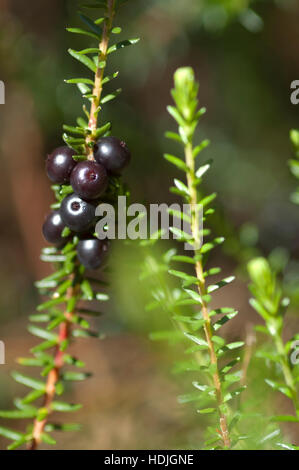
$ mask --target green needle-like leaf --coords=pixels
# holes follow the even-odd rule
[[[90,58],[85,55],[81,54],[76,51],[72,49],[69,49],[68,51],[70,55],[83,64],[89,69],[93,72],[96,73],[97,67],[95,63]]]
[[[26,386],[34,389],[35,390],[41,391],[45,392],[45,383],[30,377],[22,374],[16,371],[15,371],[11,374],[15,381]]]

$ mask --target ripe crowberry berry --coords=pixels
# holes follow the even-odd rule
[[[115,137],[111,136],[109,137],[105,137],[99,140],[94,146],[94,156],[96,161],[104,166],[107,170],[109,172],[113,174],[119,174],[128,164],[130,160],[131,156],[130,152],[125,142],[122,141]]]
[[[66,240],[62,237],[62,232],[65,227],[60,214],[59,211],[52,211],[47,217],[43,225],[42,230],[44,236],[46,240],[50,243],[55,244],[57,245],[61,243]]]
[[[88,230],[91,226],[95,218],[95,209],[94,205],[81,199],[77,194],[71,194],[64,198],[61,204],[60,210],[60,214],[64,224],[68,226],[72,231],[77,232],[84,232]]]
[[[70,181],[73,189],[79,196],[85,199],[90,200],[99,198],[106,189],[108,184],[108,178],[106,170],[104,166],[92,161],[84,161],[79,163],[74,169],[71,175]]]
[[[84,265],[88,269],[97,269],[102,265],[105,260],[109,246],[108,242],[104,240],[104,241],[96,239],[85,239],[87,240],[82,240],[78,242],[77,249],[77,253],[80,263]]]
[[[69,183],[70,176],[72,172],[76,165],[75,160],[71,157],[76,154],[73,150],[66,146],[62,146],[54,150],[52,154],[48,155],[46,162],[46,169],[48,176],[54,183],[59,184],[65,184]]]

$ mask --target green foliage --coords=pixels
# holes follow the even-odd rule
[[[81,316],[76,306],[79,301],[87,302],[95,299],[103,301],[108,300],[108,295],[97,291],[92,279],[87,280],[83,266],[77,262],[75,248],[79,239],[75,236],[70,238],[62,250],[53,247],[42,249],[43,260],[55,264],[55,272],[49,276],[36,283],[41,295],[49,299],[38,306],[37,310],[41,312],[30,317],[31,322],[28,331],[42,341],[31,349],[32,356],[27,358],[19,358],[18,363],[24,366],[41,368],[40,379],[18,372],[13,372],[12,376],[15,381],[32,390],[25,397],[15,400],[16,409],[11,411],[0,411],[0,417],[7,419],[34,419],[39,421],[47,418],[53,411],[60,412],[72,412],[78,410],[81,406],[54,400],[45,408],[45,402],[48,396],[47,384],[41,378],[48,377],[50,373],[58,375],[55,385],[55,395],[62,395],[67,381],[82,381],[91,375],[73,370],[61,372],[57,367],[57,360],[75,369],[85,367],[83,362],[67,353],[67,349],[71,340],[69,336],[63,334],[63,328],[56,332],[57,327],[64,325],[68,317],[68,326],[73,336],[93,337],[98,335],[91,331],[86,317],[93,316],[94,312],[85,307]],[[12,440],[14,444],[9,448],[16,448],[26,443],[30,445],[33,439],[33,427],[29,426],[25,433],[16,433],[0,426],[0,435]],[[43,434],[43,442],[49,444],[56,444],[49,434]],[[57,199],[60,200],[60,190],[55,188]],[[42,323],[42,327],[35,326],[36,323]],[[48,425],[56,425],[49,422]],[[67,430],[62,427],[61,430]]]
[[[249,275],[253,283],[250,288],[250,289],[254,296],[254,299],[251,299],[251,304],[266,321],[272,321],[272,320],[280,322],[279,318],[281,318],[290,301],[286,298],[282,299],[282,293],[280,288],[277,284],[276,277],[269,264],[265,258],[260,257],[252,260],[248,263],[248,269]]]
[[[207,30],[213,33],[221,31],[233,21],[239,21],[246,29],[252,33],[257,33],[263,28],[263,21],[262,19],[255,10],[255,6],[256,2],[253,0],[203,0],[196,2],[189,3],[187,8],[185,4],[180,3],[175,0],[168,0],[167,4],[164,8],[170,11],[175,10],[190,21],[195,21],[203,26]]]
[[[77,51],[70,49],[68,51],[71,56],[94,74],[101,73],[101,86],[99,103],[95,91],[96,83],[94,78],[88,77],[73,78],[65,80],[68,84],[76,85],[82,95],[83,99],[88,102],[96,104],[96,108],[93,113],[97,117],[103,106],[114,99],[121,93],[120,87],[114,91],[110,91],[105,95],[102,94],[102,88],[113,80],[118,77],[118,71],[108,75],[104,75],[104,73],[109,55],[127,46],[136,44],[139,40],[138,38],[121,40],[112,45],[105,50],[101,50],[100,47],[105,47],[103,41],[103,28],[106,28],[107,37],[109,38],[111,34],[118,34],[122,31],[120,27],[112,27],[112,20],[115,14],[116,2],[113,1],[110,18],[104,16],[94,19],[79,12],[79,16],[86,28],[66,28],[69,32],[92,38],[101,44],[96,47],[90,47]],[[78,159],[82,160],[86,159],[86,146],[92,147],[94,141],[99,138],[110,134],[111,127],[111,123],[106,123],[100,127],[90,128],[90,113],[85,104],[83,107],[84,117],[78,117],[76,121],[76,125],[63,125],[64,130],[63,139],[67,145],[74,149],[78,154]],[[95,4],[86,6],[95,10],[99,8],[109,8],[107,2],[95,2]]]
[[[284,297],[276,275],[272,270],[268,261],[264,258],[257,258],[250,261],[248,265],[248,270],[252,283],[249,287],[254,297],[250,299],[250,303],[265,322],[265,327],[258,326],[256,329],[266,335],[270,340],[270,344],[267,343],[258,349],[256,355],[265,360],[270,370],[274,368],[278,371],[277,376],[278,381],[267,378],[265,380],[268,385],[274,390],[279,392],[288,397],[293,403],[295,412],[295,416],[277,416],[272,419],[279,422],[284,421],[299,422],[299,401],[298,392],[299,370],[298,365],[291,363],[292,344],[296,337],[292,338],[286,343],[283,342],[282,336],[285,316],[287,308],[289,304],[289,300]]]
[[[290,159],[288,163],[291,171],[294,177],[295,176],[298,180],[299,178],[299,131],[294,129],[290,131],[290,138],[292,143],[293,143],[295,150],[295,155],[296,159]],[[297,187],[297,189],[292,195],[292,201],[297,204],[299,203],[299,190]]]
[[[26,431],[22,433],[0,426],[0,434],[13,442],[7,449],[15,449],[26,444],[29,449],[35,449],[41,441],[51,446],[56,444],[50,433],[57,430],[66,431],[79,429],[79,425],[66,425],[49,422],[51,412],[74,412],[81,408],[81,404],[71,404],[55,398],[63,394],[66,381],[82,381],[89,377],[89,373],[75,371],[85,366],[83,362],[66,352],[73,338],[101,337],[99,333],[91,330],[87,318],[101,315],[85,304],[94,300],[105,303],[110,297],[104,292],[97,290],[106,283],[86,276],[85,268],[79,263],[76,254],[76,246],[79,240],[67,227],[63,232],[66,242],[63,248],[47,247],[42,250],[41,259],[53,264],[54,272],[35,284],[45,300],[37,307],[37,313],[30,316],[29,332],[41,340],[31,351],[32,356],[18,359],[19,365],[40,368],[40,378],[35,377],[15,371],[11,373],[15,381],[30,389],[29,393],[22,398],[14,399],[15,409],[10,411],[0,411],[0,417],[7,419],[28,419],[35,422],[28,426]],[[114,0],[105,2],[95,2],[92,7],[105,9],[103,16],[94,20],[80,12],[79,16],[86,28],[67,28],[70,32],[94,39],[96,43],[96,47],[75,51],[70,48],[69,53],[92,73],[94,77],[78,78],[66,80],[69,84],[75,84],[90,105],[90,112],[84,104],[83,110],[86,117],[78,117],[74,126],[64,125],[63,141],[77,152],[76,159],[80,161],[88,158],[95,140],[110,133],[111,123],[103,123],[97,128],[98,115],[103,105],[117,96],[120,89],[102,96],[102,90],[107,83],[118,76],[118,72],[105,76],[106,62],[109,54],[134,43],[138,40],[123,40],[113,45],[108,49],[109,34],[120,34],[121,28],[112,26],[116,5]],[[67,185],[52,185],[55,201],[51,208],[59,208],[62,201],[73,189]],[[106,194],[110,201],[116,200],[118,194],[128,193],[118,178],[112,178]],[[100,50],[98,43],[107,49]],[[38,435],[36,430],[41,427],[42,431]],[[64,370],[65,364],[72,369]]]
[[[295,149],[295,158],[289,160],[289,167],[293,175],[297,179],[299,179],[299,131],[294,129],[290,131],[290,138],[293,145]],[[297,187],[295,191],[292,193],[291,198],[292,202],[296,204],[299,204],[299,187]]]
[[[194,378],[192,382],[195,391],[179,397],[181,403],[195,402],[198,414],[206,415],[209,423],[205,448],[213,449],[233,447],[238,445],[240,438],[236,426],[241,414],[236,415],[234,411],[234,401],[245,388],[240,384],[241,372],[238,366],[241,357],[237,352],[243,345],[242,341],[227,343],[223,337],[216,335],[223,325],[235,317],[238,313],[232,308],[223,308],[211,309],[209,305],[212,299],[212,294],[233,281],[234,276],[211,282],[209,277],[220,274],[221,268],[207,268],[208,254],[225,240],[221,237],[213,238],[207,228],[201,229],[199,212],[196,208],[200,204],[203,208],[202,221],[206,221],[213,211],[209,206],[216,195],[204,195],[201,191],[202,177],[210,169],[211,161],[196,163],[201,152],[209,143],[205,140],[195,147],[193,142],[196,129],[205,109],[198,107],[198,84],[195,80],[193,70],[189,68],[182,68],[175,71],[172,95],[176,106],[168,106],[168,110],[178,125],[178,132],[167,132],[166,137],[180,143],[184,154],[184,160],[179,156],[166,154],[164,158],[185,174],[185,182],[175,179],[171,191],[181,196],[184,202],[190,203],[190,215],[182,212],[174,214],[178,217],[187,219],[191,227],[191,236],[175,227],[170,230],[177,236],[180,243],[187,240],[193,249],[181,255],[175,249],[168,250],[159,262],[148,253],[142,278],[151,283],[151,293],[154,299],[148,306],[148,310],[159,308],[166,312],[177,330],[155,332],[150,336],[155,340],[167,340],[171,342],[184,342],[186,359],[175,364],[174,371],[179,372],[186,372]],[[177,279],[174,289],[170,287],[164,277],[166,271]],[[204,242],[200,243],[203,234]]]

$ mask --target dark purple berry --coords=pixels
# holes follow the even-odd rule
[[[94,146],[94,157],[97,162],[102,164],[107,170],[109,172],[113,174],[118,174],[129,164],[131,156],[130,152],[125,142],[120,140],[115,137],[111,136],[109,137],[105,137],[99,140]]]
[[[65,225],[69,227],[72,231],[79,232],[84,232],[88,230],[91,226],[94,221],[95,217],[95,206],[92,204],[81,199],[77,194],[71,194],[64,198],[61,204],[60,210],[60,214],[63,221]]]
[[[72,157],[75,153],[73,150],[66,146],[63,146],[56,149],[47,157],[46,164],[46,169],[48,176],[53,183],[60,184],[65,184],[69,183],[71,173],[76,165],[75,159],[74,161]]]
[[[60,214],[59,211],[52,211],[47,217],[43,225],[42,230],[44,236],[46,240],[50,243],[57,245],[61,243],[66,240],[62,237],[62,232],[65,227]]]
[[[106,170],[104,166],[92,161],[83,161],[78,163],[71,175],[70,182],[74,191],[81,197],[88,200],[96,199],[100,197],[106,189],[108,184],[108,176]]]
[[[87,240],[82,240],[78,242],[77,249],[77,253],[80,263],[84,265],[87,269],[91,269],[91,270],[99,268],[105,260],[109,246],[109,244],[106,240],[90,239],[85,239]]]

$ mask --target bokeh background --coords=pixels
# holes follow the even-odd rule
[[[170,99],[173,72],[178,66],[192,65],[200,82],[200,103],[209,110],[201,123],[198,137],[208,138],[212,142],[202,158],[214,160],[213,169],[205,180],[206,191],[217,191],[217,215],[212,222],[215,233],[228,237],[223,249],[215,253],[213,262],[222,265],[227,273],[236,272],[239,278],[216,299],[218,303],[237,307],[241,313],[224,332],[228,338],[245,338],[252,324],[260,321],[249,306],[245,262],[254,252],[269,255],[284,267],[283,281],[292,301],[284,332],[286,340],[298,331],[299,241],[299,210],[290,201],[290,195],[296,184],[287,167],[287,160],[293,155],[288,130],[299,125],[299,107],[290,103],[290,82],[299,78],[299,6],[297,1],[195,0],[131,0],[120,11],[117,22],[123,29],[123,37],[141,37],[139,44],[114,54],[108,67],[110,71],[120,70],[117,86],[123,89],[122,95],[105,108],[102,119],[113,121],[113,134],[126,140],[133,154],[132,163],[125,176],[135,202],[168,202],[174,200],[168,191],[175,171],[161,156],[170,147],[163,133],[174,126],[165,109]],[[33,283],[51,270],[38,258],[43,243],[41,225],[53,197],[44,170],[45,155],[61,143],[62,123],[72,124],[81,111],[81,97],[76,87],[64,84],[64,79],[82,75],[83,69],[66,53],[69,47],[82,49],[88,42],[65,31],[66,25],[78,26],[77,1],[63,0],[0,0],[0,78],[6,84],[6,104],[0,107],[0,197],[0,339],[6,343],[6,365],[0,367],[0,408],[10,407],[14,395],[23,393],[22,387],[15,384],[9,374],[15,366],[15,357],[25,354],[36,341],[26,330],[27,316],[33,312],[39,299]],[[94,373],[94,377],[67,390],[70,400],[83,402],[83,410],[67,419],[83,423],[83,432],[59,436],[59,449],[113,449],[168,448],[198,446],[202,438],[200,419],[191,406],[177,404],[177,395],[192,388],[187,377],[176,377],[170,372],[176,355],[176,347],[153,343],[148,338],[149,332],[166,321],[161,312],[154,314],[144,311],[148,296],[147,287],[138,280],[143,253],[116,242],[112,253],[110,278],[112,297],[97,325],[106,336],[105,341],[81,340],[73,348]],[[258,408],[266,413],[274,407],[282,414],[292,412],[286,401],[270,393],[259,378],[264,368],[262,361],[253,364],[249,378]],[[298,427],[288,426],[283,429],[295,445],[299,445]]]

